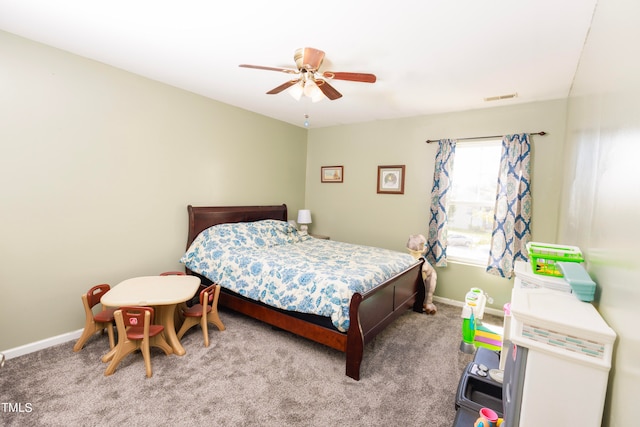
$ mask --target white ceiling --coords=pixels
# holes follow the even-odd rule
[[[568,95],[597,0],[403,0],[387,1],[363,0],[326,0],[317,3],[286,0],[173,0],[0,0],[0,29],[235,106],[300,126],[308,113],[310,128],[564,98]],[[277,95],[265,95],[268,91],[291,78],[282,72],[238,68],[241,63],[278,67],[295,68],[293,56],[295,49],[307,46],[323,50],[327,53],[321,70],[374,73],[379,80],[373,84],[334,80],[330,83],[344,95],[339,100],[313,103],[306,97],[297,102],[285,92]],[[518,93],[515,99],[486,102],[483,98]]]

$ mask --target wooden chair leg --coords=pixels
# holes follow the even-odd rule
[[[73,351],[76,352],[80,351],[84,346],[90,337],[97,332],[95,322],[91,321],[91,323],[87,322],[82,333],[80,338],[78,339],[73,348]]]
[[[177,339],[181,339],[186,332],[193,326],[198,324],[198,318],[192,317],[185,317],[184,321],[180,329],[177,334]]]
[[[111,361],[113,358],[117,350],[117,348],[115,347],[112,349],[104,355],[102,356],[101,360],[103,363],[107,363]]]
[[[110,349],[113,349],[115,346],[114,329],[112,324],[110,322],[107,326],[107,332],[109,341]]]
[[[145,366],[146,376],[148,377],[152,377],[152,370],[150,357],[149,340],[148,338],[144,338],[142,341],[141,346],[141,350],[143,357]]]
[[[111,323],[107,324],[99,323],[92,320],[91,322],[86,324],[81,336],[74,345],[73,350],[75,353],[81,350],[89,339],[97,332],[103,332],[106,327],[107,332],[109,339],[109,345],[112,350],[115,344],[113,326]]]
[[[108,366],[105,371],[104,375],[108,376],[113,374],[119,364],[125,357],[139,348],[138,344],[135,342],[126,340],[128,341],[119,342],[115,352]]]
[[[204,343],[205,347],[209,346],[208,325],[207,316],[202,316],[201,319],[201,327],[203,335]]]
[[[160,334],[150,338],[149,345],[151,347],[156,347],[162,349],[166,355],[173,354],[173,349],[166,340],[164,332]]]
[[[164,332],[149,339],[143,339],[141,346],[141,352],[142,352],[145,365],[146,377],[153,377],[151,361],[150,347],[156,347],[160,348],[164,351],[167,356],[173,353],[171,346],[169,345],[164,337]]]
[[[218,302],[221,289],[220,285],[216,285],[213,302],[212,303],[212,308],[211,312],[207,316],[209,322],[214,324],[220,331],[224,331],[225,327],[221,320],[219,316],[218,309]]]
[[[215,325],[219,330],[219,331],[223,331],[226,329],[220,318],[216,307],[208,314],[207,318],[208,322],[209,322]]]

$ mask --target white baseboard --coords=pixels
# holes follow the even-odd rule
[[[7,360],[37,351],[63,343],[76,340],[81,336],[83,329],[79,329],[79,330],[44,339],[36,342],[30,343],[25,345],[2,351]]]
[[[63,334],[25,345],[0,352],[4,354],[7,360],[37,351],[60,344],[71,341],[76,340],[81,336],[83,329],[79,329],[79,330]],[[463,307],[464,303],[456,300],[435,296],[433,298],[434,302],[442,303],[459,307]],[[487,307],[484,312],[490,314],[497,316],[503,317],[504,315],[503,311]]]
[[[433,298],[434,302],[437,302],[449,305],[460,307],[462,308],[464,306],[464,302],[442,297],[434,296]],[[486,307],[484,312],[492,315],[500,317],[504,317],[504,310],[499,310],[494,308]]]

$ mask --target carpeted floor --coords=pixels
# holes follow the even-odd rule
[[[136,426],[215,424],[225,426],[451,426],[454,416],[454,398],[460,374],[472,356],[459,352],[461,320],[459,307],[439,304],[436,316],[407,312],[366,346],[360,382],[345,376],[344,354],[232,312],[221,310],[221,317],[227,329],[221,333],[214,326],[210,330],[211,347],[204,348],[200,327],[195,327],[181,340],[188,353],[184,356],[166,356],[160,350],[152,349],[153,378],[146,378],[142,354],[136,353],[126,357],[112,376],[106,378],[100,357],[109,350],[106,336],[95,335],[80,352],[74,354],[71,342],[9,360],[0,371],[0,426],[60,426],[77,425],[107,426],[128,423]]]

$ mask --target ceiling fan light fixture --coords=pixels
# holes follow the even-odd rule
[[[240,67],[274,71],[297,75],[297,79],[288,81],[266,92],[269,96],[280,93],[288,89],[291,96],[298,101],[305,95],[310,98],[313,102],[317,102],[325,98],[332,100],[336,100],[342,97],[342,94],[335,89],[326,79],[337,80],[343,80],[357,82],[373,83],[377,80],[375,75],[367,73],[339,72],[327,71],[323,73],[319,71],[323,61],[325,53],[317,49],[308,47],[295,50],[294,58],[296,65],[296,69],[263,66],[259,65],[240,64]]]
[[[315,103],[323,100],[324,98],[325,100],[325,96],[321,90],[316,86],[316,89],[311,97],[312,102]]]
[[[291,87],[288,92],[295,100],[299,101],[302,97],[304,93],[303,84],[303,82],[299,82]]]
[[[324,97],[323,93],[318,86],[315,80],[311,79],[307,79],[304,85],[304,95],[311,98],[312,102],[317,102],[321,101]]]
[[[319,90],[316,84],[313,80],[307,80],[304,85],[304,95],[310,97],[314,94],[314,91]]]

